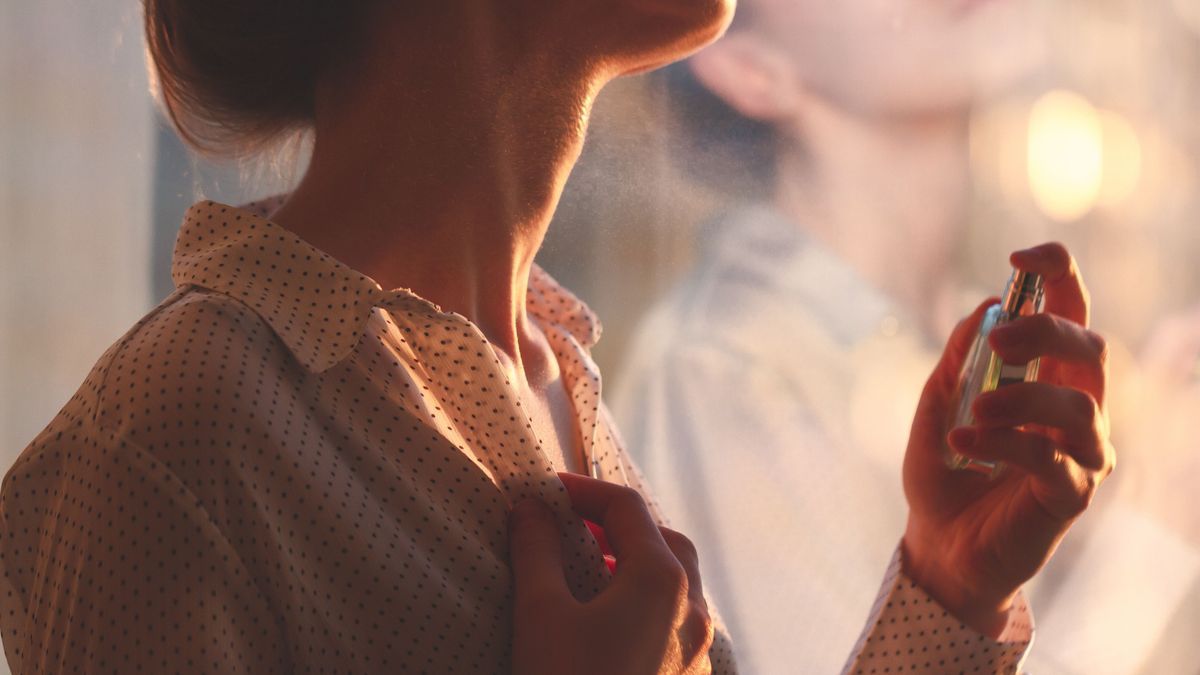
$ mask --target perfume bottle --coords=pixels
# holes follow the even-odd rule
[[[951,410],[955,412],[951,428],[974,425],[973,404],[978,395],[1012,383],[1036,380],[1040,361],[1035,359],[1027,364],[1006,364],[990,347],[988,336],[995,328],[1018,318],[1040,312],[1043,304],[1044,284],[1042,276],[1021,270],[1014,270],[1006,286],[1001,302],[990,306],[986,311],[971,349],[961,371],[955,398]],[[994,478],[1004,468],[1002,463],[971,459],[957,453],[947,446],[946,461],[950,469],[976,471]]]

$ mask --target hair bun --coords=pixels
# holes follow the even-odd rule
[[[344,3],[321,0],[143,0],[147,48],[160,101],[167,116],[187,143],[205,154],[236,155],[252,154],[313,123],[316,79],[352,41],[352,33],[358,26],[357,15],[364,3],[359,0]]]

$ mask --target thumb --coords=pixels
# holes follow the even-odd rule
[[[967,317],[958,324],[947,341],[945,348],[928,384],[940,393],[949,394],[956,387],[962,366],[966,360],[978,330],[989,307],[997,303],[1000,299],[992,297],[983,302]]]
[[[563,567],[561,538],[559,528],[550,509],[543,503],[535,499],[525,499],[514,506],[510,515],[510,553],[518,608],[530,599],[560,599],[564,602],[574,600],[566,584]]]
[[[961,370],[970,350],[977,332],[987,310],[998,299],[992,298],[980,304],[972,314],[960,322],[950,336],[940,359],[927,381],[920,398],[910,434],[910,442],[905,464],[906,484],[910,469],[919,469],[919,473],[923,475],[930,471],[940,473],[945,469],[942,455],[950,404],[956,388]]]

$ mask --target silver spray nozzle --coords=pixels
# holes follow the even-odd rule
[[[1014,268],[1012,275],[1006,285],[1002,305],[1002,310],[1005,314],[1013,317],[1029,315],[1038,312],[1041,308],[1044,292],[1044,281],[1041,275]]]

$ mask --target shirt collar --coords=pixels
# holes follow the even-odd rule
[[[322,372],[345,359],[357,346],[373,308],[387,298],[406,295],[431,314],[441,314],[441,309],[406,289],[384,291],[378,283],[309,244],[291,232],[269,220],[267,216],[285,197],[278,196],[239,207],[206,200],[189,207],[176,240],[171,274],[177,287],[191,284],[227,295],[251,307],[267,322],[301,364],[313,372]],[[600,338],[601,325],[593,311],[535,264],[530,277],[527,307],[531,316],[542,324],[561,327],[588,349]]]

